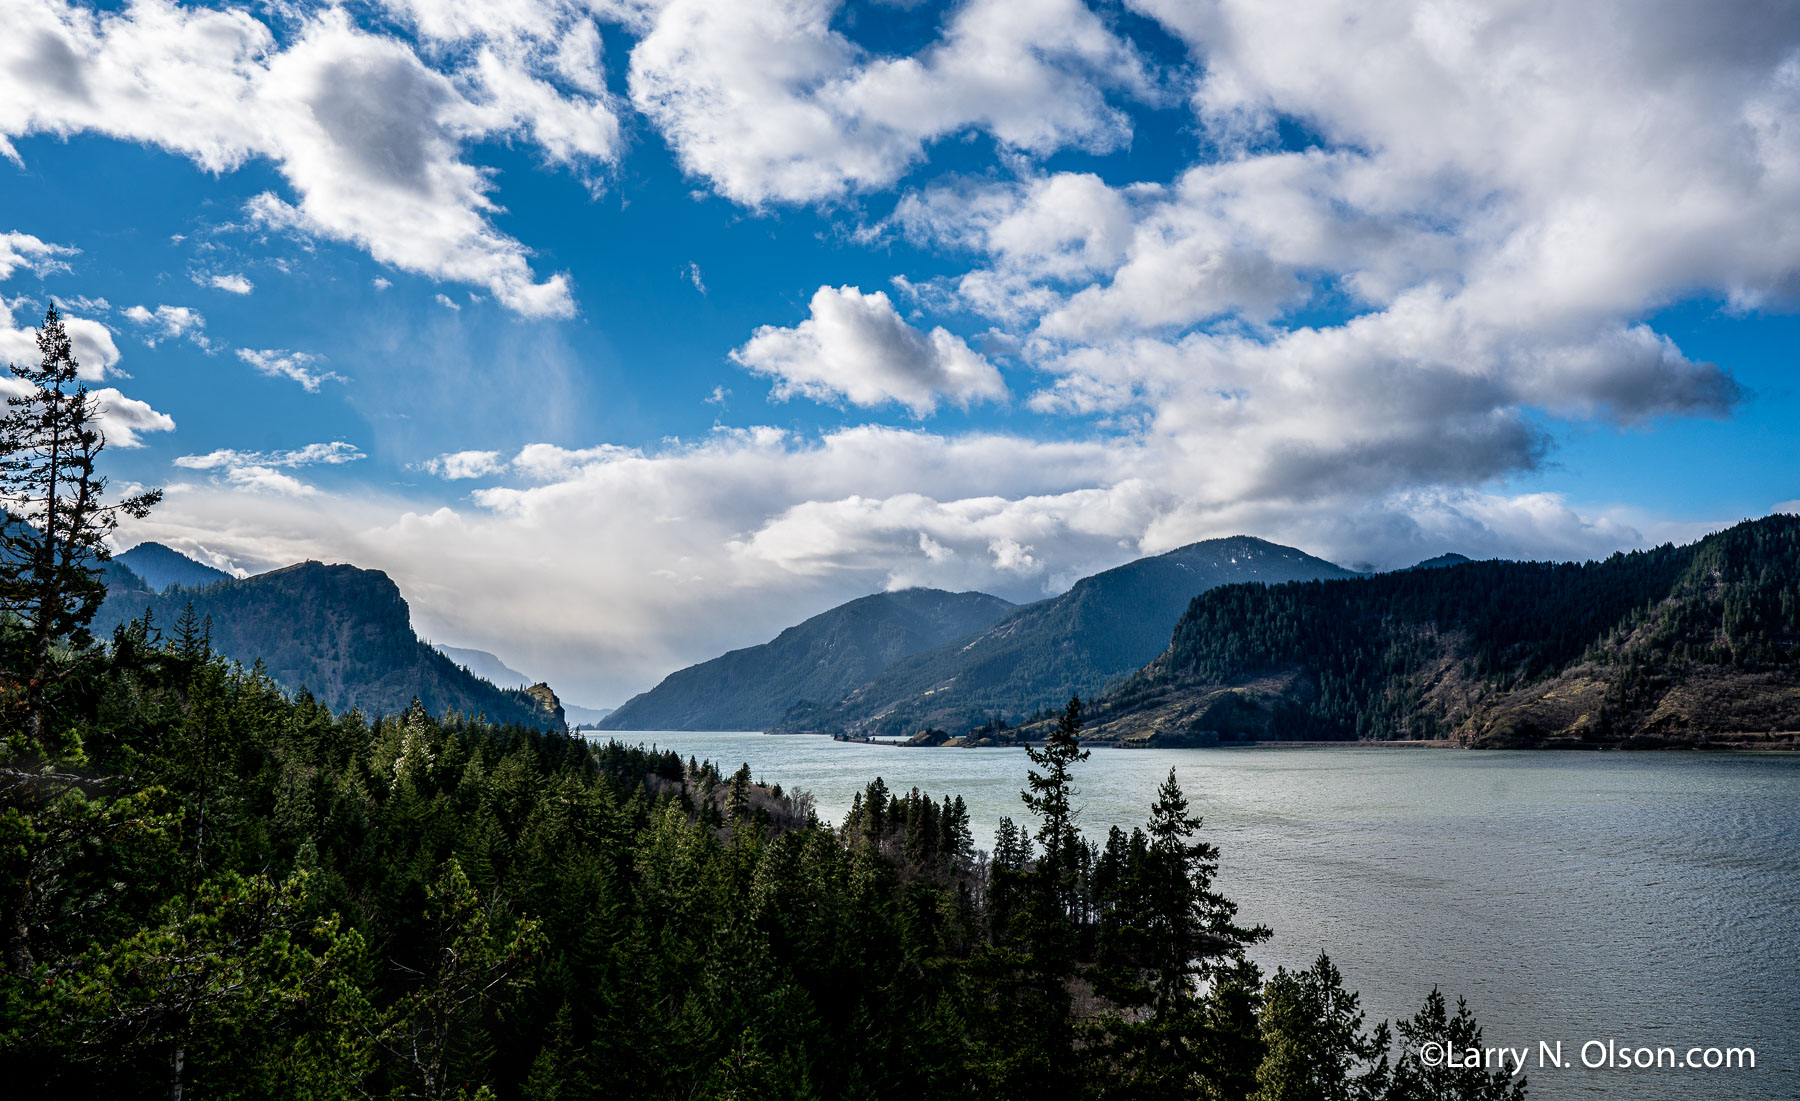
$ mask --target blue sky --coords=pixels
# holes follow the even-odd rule
[[[0,2],[0,281],[0,352],[17,361],[50,299],[63,303],[112,419],[112,477],[170,490],[163,508],[121,539],[157,538],[224,567],[253,572],[311,556],[388,570],[429,638],[489,649],[584,705],[612,705],[669,672],[868,591],[919,583],[1034,599],[1096,569],[1205,537],[1255,534],[1341,561],[1393,567],[1443,552],[1571,558],[1693,535],[1800,500],[1794,356],[1800,334],[1800,16],[1786,6],[1486,5],[1312,3],[1284,15],[1244,2],[968,0],[958,4],[692,0],[392,0],[348,7]]]

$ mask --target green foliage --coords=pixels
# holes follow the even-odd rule
[[[1444,996],[1434,987],[1419,1013],[1398,1025],[1401,1056],[1395,1061],[1391,1083],[1382,1101],[1522,1101],[1526,1094],[1526,1079],[1512,1077],[1503,1070],[1484,1070],[1480,1053],[1483,1033],[1462,998],[1454,1015],[1447,1012]],[[1451,1066],[1443,1056],[1429,1061],[1418,1057],[1424,1044],[1439,1044],[1438,1051],[1454,1051],[1461,1066]]]
[[[990,857],[976,849],[963,802],[870,782],[840,828],[819,823],[808,798],[674,753],[431,714],[420,705],[374,721],[285,695],[265,673],[227,664],[192,617],[166,641],[146,619],[119,626],[63,708],[91,752],[92,775],[35,774],[0,802],[0,917],[22,936],[0,981],[0,1057],[20,1090],[103,1096],[529,1098],[1227,1098],[1243,1101],[1291,1071],[1297,1049],[1361,1069],[1368,1045],[1343,1029],[1302,1035],[1280,974],[1267,990],[1242,949],[1262,932],[1236,927],[1234,906],[1213,888],[1218,859],[1173,776],[1161,787],[1147,827],[1097,848],[1082,837],[1070,802],[1082,757],[1080,704],[1072,701],[1053,740],[1030,758],[1037,841],[1008,820]]]
[[[106,441],[96,422],[99,410],[79,377],[79,366],[55,305],[50,306],[38,333],[39,365],[10,368],[23,389],[6,397],[7,415],[0,419],[0,647],[12,675],[0,683],[0,754],[54,761],[80,762],[81,743],[58,736],[58,725],[51,722],[61,685],[78,671],[79,660],[91,643],[89,626],[106,593],[100,568],[111,556],[105,542],[121,515],[143,518],[162,496],[158,489],[106,503],[107,480],[95,468]]]
[[[1365,1034],[1357,995],[1344,989],[1339,971],[1322,953],[1311,967],[1295,973],[1280,968],[1264,988],[1261,1026],[1264,1057],[1257,1070],[1253,1101],[1379,1101],[1387,1090],[1391,1071],[1385,1057],[1390,1035],[1384,1023],[1373,1035]]]

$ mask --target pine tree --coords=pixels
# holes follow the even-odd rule
[[[1395,1059],[1384,1101],[1520,1101],[1526,1096],[1526,1079],[1512,1077],[1505,1069],[1485,1070],[1480,1059],[1467,1060],[1466,1052],[1483,1048],[1482,1030],[1464,1000],[1459,997],[1457,1012],[1449,1014],[1443,994],[1435,986],[1417,1015],[1398,1024],[1400,1051]],[[1418,1055],[1425,1043],[1435,1043],[1465,1055],[1464,1066],[1430,1065]]]
[[[727,813],[732,822],[738,822],[749,817],[751,812],[751,769],[746,761],[733,776],[730,785],[727,803]]]
[[[36,367],[10,367],[24,391],[7,397],[8,413],[0,422],[0,612],[19,621],[9,660],[23,683],[23,723],[15,727],[10,713],[0,749],[7,756],[79,756],[79,745],[56,743],[49,726],[55,686],[72,671],[56,667],[55,648],[61,641],[79,656],[92,645],[87,628],[106,594],[99,566],[111,557],[105,542],[121,515],[142,518],[161,499],[160,489],[135,494],[109,505],[105,501],[106,479],[96,472],[96,460],[106,441],[96,422],[100,409],[79,378],[79,366],[57,309],[51,306],[36,337],[42,360]]]
[[[1256,1073],[1257,1089],[1251,1101],[1362,1101],[1382,1097],[1389,1087],[1390,1068],[1385,1057],[1390,1035],[1384,1022],[1372,1034],[1364,1031],[1358,995],[1344,988],[1341,974],[1323,953],[1311,967],[1294,973],[1281,968],[1265,987],[1261,1022],[1264,1058]]]
[[[1192,995],[1198,960],[1241,957],[1242,946],[1268,936],[1264,928],[1243,929],[1235,925],[1236,905],[1210,889],[1218,868],[1219,849],[1210,843],[1193,840],[1202,820],[1191,813],[1172,766],[1152,807],[1143,880],[1149,970],[1153,973],[1157,1002],[1162,1008]]]
[[[1023,801],[1041,823],[1036,836],[1044,850],[1038,866],[1048,888],[1065,914],[1073,908],[1073,893],[1080,856],[1079,834],[1072,799],[1077,792],[1073,784],[1071,766],[1089,757],[1089,751],[1079,749],[1079,736],[1083,725],[1081,701],[1077,695],[1070,700],[1042,749],[1027,745],[1027,753],[1034,768],[1028,770],[1028,790],[1020,794]]]

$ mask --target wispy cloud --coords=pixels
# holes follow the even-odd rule
[[[201,455],[183,455],[172,460],[174,467],[211,473],[216,485],[232,489],[289,498],[317,498],[322,491],[285,471],[316,465],[335,466],[358,461],[366,457],[360,449],[345,441],[310,444],[298,449],[261,452],[221,449]],[[194,486],[170,487],[175,497],[194,492]]]
[[[240,349],[235,353],[261,373],[273,377],[286,378],[299,383],[308,393],[317,393],[325,381],[346,383],[350,380],[334,372],[317,372],[311,369],[322,358],[311,353],[286,351],[281,349]]]
[[[297,449],[260,452],[229,449],[220,449],[201,455],[184,455],[171,460],[175,466],[188,469],[211,470],[240,466],[299,467],[313,465],[340,465],[365,459],[365,454],[355,445],[342,441],[309,444]]]
[[[17,270],[22,268],[40,276],[56,271],[69,271],[67,259],[80,251],[71,247],[47,243],[32,235],[15,231],[0,233],[0,280],[7,279]]]
[[[498,451],[469,450],[441,455],[419,464],[418,468],[447,480],[459,480],[485,477],[502,471],[507,464]]]
[[[211,351],[213,346],[205,331],[205,318],[197,311],[187,306],[174,306],[164,304],[152,309],[142,305],[135,305],[124,310],[123,316],[149,332],[144,342],[153,347],[164,340],[186,338],[204,350]]]

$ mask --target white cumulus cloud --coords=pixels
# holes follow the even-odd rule
[[[938,326],[927,334],[902,319],[884,291],[865,293],[855,286],[824,287],[813,294],[809,317],[790,329],[764,325],[731,357],[743,367],[776,380],[774,395],[778,400],[800,395],[820,402],[843,398],[858,406],[873,407],[892,402],[905,406],[918,418],[930,414],[942,398],[964,406],[975,400],[1003,398],[1007,392],[998,371],[959,337]]]
[[[986,132],[1007,148],[1038,155],[1069,148],[1103,151],[1122,146],[1132,135],[1128,117],[1106,99],[1109,91],[1142,97],[1153,95],[1152,80],[1137,52],[1079,0],[970,0],[956,9],[938,39],[915,56],[873,56],[831,25],[840,5],[832,0],[773,0],[763,3],[672,0],[640,7],[644,35],[631,52],[630,83],[632,103],[659,128],[689,172],[706,178],[720,193],[746,204],[810,201],[889,184],[920,159],[928,142],[965,131]]]
[[[232,294],[243,295],[251,294],[254,288],[254,283],[241,274],[235,273],[213,274],[207,278],[208,285]]]
[[[547,23],[426,50],[360,28],[339,8],[285,9],[280,33],[242,8],[213,9],[142,0],[112,12],[57,0],[6,0],[7,34],[0,38],[0,154],[23,163],[10,137],[91,132],[160,147],[188,157],[210,172],[231,172],[255,157],[271,162],[286,180],[292,197],[266,193],[251,204],[251,214],[266,225],[351,242],[383,262],[438,279],[481,285],[510,309],[529,316],[564,316],[574,310],[566,275],[537,276],[527,246],[494,227],[491,177],[463,157],[470,142],[516,134],[526,136],[552,160],[589,177],[612,163],[618,152],[618,122],[602,84],[564,47],[586,19],[572,9],[557,8]]]
[[[79,251],[70,247],[47,243],[32,235],[14,231],[0,233],[0,281],[9,278],[15,270],[23,268],[41,276],[57,270],[68,270],[66,257],[74,255]]]

